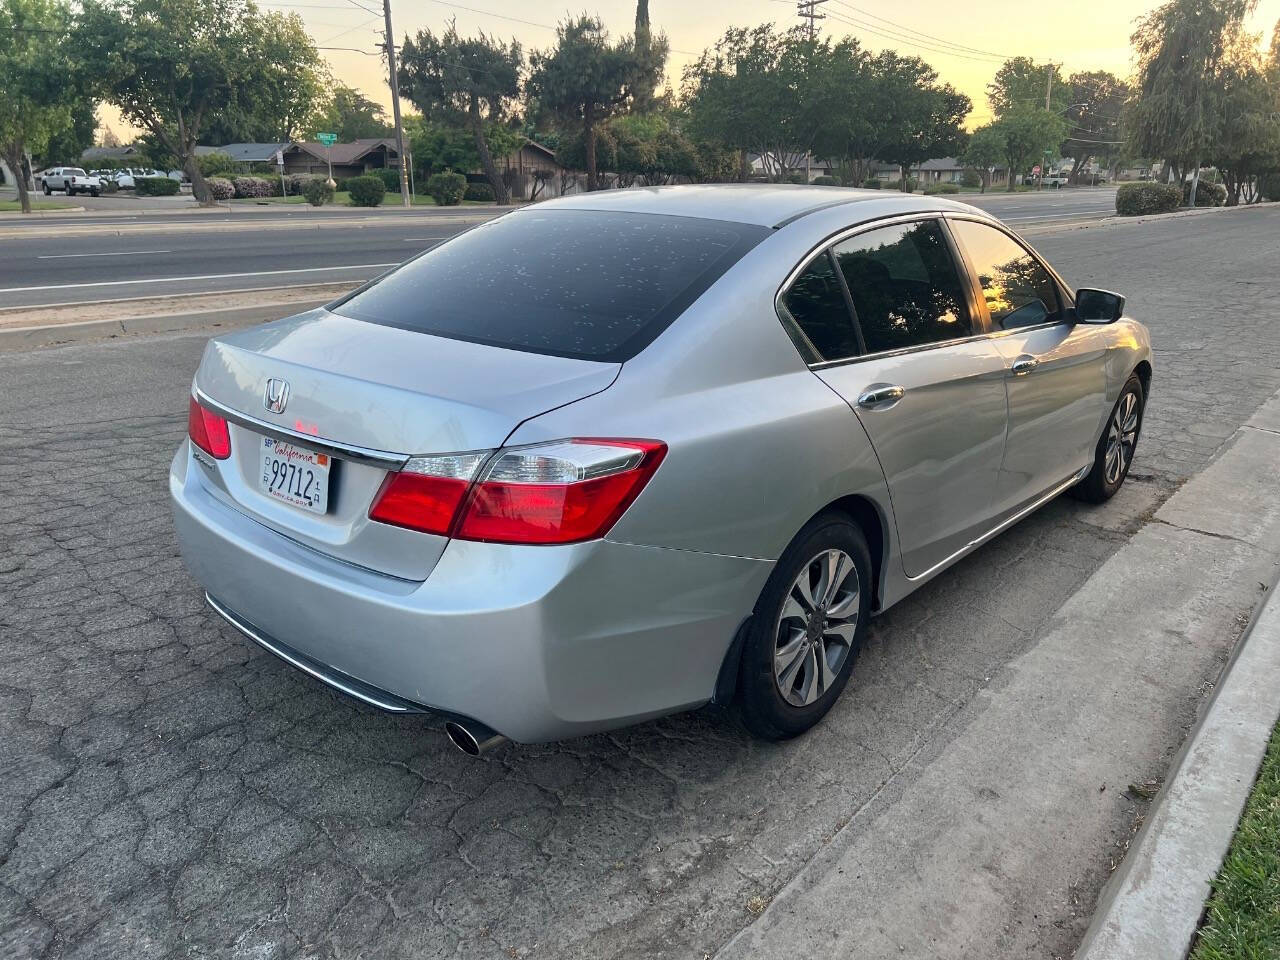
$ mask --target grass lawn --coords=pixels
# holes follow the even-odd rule
[[[266,203],[271,204],[306,204],[305,196],[296,196],[237,199],[231,202],[241,205],[249,205]],[[352,206],[349,193],[345,191],[338,191],[330,205],[345,206]],[[414,194],[412,198],[413,206],[435,206],[435,201],[431,196]],[[397,194],[388,191],[383,200],[382,206],[400,206],[400,199]],[[476,206],[493,205],[477,201],[463,201],[464,206]]]
[[[38,200],[32,199],[31,206],[33,211],[44,211],[66,209],[75,205],[70,203],[55,201]],[[0,212],[19,212],[21,208],[18,200],[0,200]]]
[[[1220,873],[1216,879],[1192,960],[1267,960],[1280,957],[1280,726],[1273,734],[1255,785]]]

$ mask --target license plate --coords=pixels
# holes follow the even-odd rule
[[[259,485],[261,490],[271,497],[312,512],[322,514],[327,511],[327,500],[330,458],[326,455],[271,438],[263,438],[262,455],[262,468]]]

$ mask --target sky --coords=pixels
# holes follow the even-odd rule
[[[1125,78],[1133,72],[1129,41],[1136,19],[1159,4],[1145,0],[1094,0],[1088,4],[1028,2],[1024,0],[894,0],[827,0],[819,8],[825,15],[818,28],[828,36],[852,35],[872,51],[888,48],[927,59],[944,80],[969,96],[975,105],[967,123],[971,128],[991,119],[984,89],[1003,59],[1018,55],[1061,63],[1063,74],[1103,68]],[[459,3],[436,0],[392,0],[393,23],[398,41],[424,27],[438,32],[454,17],[460,34],[485,33],[519,41],[527,51],[554,45],[556,23],[584,9],[599,16],[615,37],[634,29],[635,0],[606,0],[564,7],[541,0],[465,0]],[[382,38],[381,0],[260,0],[264,8],[301,14],[318,47],[341,47],[356,50],[322,50],[335,79],[355,87],[390,108],[386,71],[376,46]],[[769,21],[785,26],[798,22],[794,0],[742,0],[732,3],[650,0],[650,18],[653,30],[665,32],[671,47],[667,79],[677,90],[683,69],[731,26],[750,26]],[[1248,26],[1268,38],[1280,15],[1280,0],[1260,0]],[[113,110],[104,107],[100,117],[120,135],[128,132]]]

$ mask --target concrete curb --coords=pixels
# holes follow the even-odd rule
[[[1121,216],[1115,215],[1082,222],[1063,220],[1048,223],[1031,225],[1018,231],[1024,235],[1032,235],[1045,232],[1057,232],[1066,229],[1092,229],[1122,225],[1134,225],[1161,222],[1169,220],[1210,215],[1218,215],[1270,208],[1275,204],[1268,201],[1254,204],[1240,205],[1232,207],[1201,207],[1189,209],[1181,209],[1167,213],[1135,216]]]
[[[1240,640],[1201,719],[1191,733],[1143,828],[1101,895],[1095,915],[1075,955],[1075,960],[1142,960],[1185,957],[1192,946],[1213,881],[1225,857],[1280,712],[1280,603],[1274,600],[1279,577],[1260,603],[1246,635]]]
[[[243,326],[266,322],[312,309],[330,301],[332,297],[285,303],[275,303],[227,309],[214,309],[176,314],[95,320],[78,323],[60,323],[4,329],[0,329],[0,353],[15,352],[35,348],[134,335],[169,333],[211,328]]]

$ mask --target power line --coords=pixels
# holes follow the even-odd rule
[[[829,16],[844,24],[856,27],[862,31],[906,46],[913,47],[941,55],[981,62],[1003,62],[1006,58],[996,55],[964,53],[882,29],[839,13],[832,12]]]
[[[960,51],[997,57],[1003,60],[1012,59],[1014,55],[1005,54],[957,43],[923,32],[861,9],[843,0],[834,0],[838,5],[870,19],[881,22],[904,32],[918,36],[945,46],[954,48]]]

